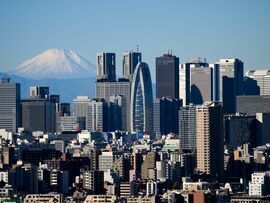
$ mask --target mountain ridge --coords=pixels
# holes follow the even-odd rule
[[[71,50],[63,49],[49,49],[45,51],[30,59],[25,61],[18,65],[11,71],[8,72],[8,74],[22,77],[30,79],[62,79],[79,78],[96,77],[96,68],[94,64],[79,55]]]

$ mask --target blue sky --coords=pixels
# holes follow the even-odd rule
[[[121,76],[121,63],[122,53],[127,50],[135,50],[138,44],[143,55],[143,60],[149,64],[154,81],[155,58],[172,49],[174,54],[180,57],[181,64],[193,56],[207,57],[208,62],[216,62],[219,58],[230,57],[237,57],[245,62],[245,69],[258,68],[270,68],[269,62],[270,56],[270,0],[255,1],[247,0],[167,0],[138,0],[134,1],[122,0],[48,0],[44,1],[40,0],[0,0],[0,71],[7,71],[13,68],[18,64],[50,48],[71,49],[95,63],[96,52],[102,51],[113,52],[117,53],[117,74]]]

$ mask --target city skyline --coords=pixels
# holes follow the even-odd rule
[[[0,37],[1,46],[0,51],[0,71],[9,71],[17,65],[26,60],[50,48],[71,49],[93,62],[95,62],[96,53],[103,51],[116,53],[116,72],[121,73],[122,53],[128,50],[136,51],[138,45],[142,56],[142,60],[148,62],[153,80],[155,80],[155,57],[167,53],[168,49],[172,49],[174,55],[180,58],[180,63],[185,63],[189,58],[197,56],[206,57],[210,63],[216,62],[221,58],[235,57],[245,61],[245,71],[250,69],[267,68],[269,55],[267,48],[270,44],[268,38],[270,30],[266,24],[270,14],[266,11],[270,4],[266,1],[257,2],[247,1],[237,1],[215,2],[211,1],[201,2],[197,1],[185,2],[172,1],[171,3],[149,1],[145,2],[139,1],[126,3],[122,1],[116,2],[93,2],[79,1],[75,3],[70,1],[60,2],[47,1],[46,5],[39,2],[30,1],[26,2],[10,1],[0,3],[0,27],[2,31]],[[138,15],[130,13],[130,8],[138,8]]]

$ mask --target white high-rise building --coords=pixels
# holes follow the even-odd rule
[[[146,195],[148,196],[152,196],[157,195],[158,190],[157,186],[157,182],[152,181],[148,181],[150,182],[147,182],[146,187]]]
[[[107,122],[103,119],[106,118],[105,109],[105,104],[103,101],[93,100],[88,105],[88,110],[86,128],[91,132],[98,131],[103,132],[107,130],[106,123]]]
[[[224,113],[232,113],[236,112],[236,96],[238,95],[242,95],[243,93],[243,75],[244,63],[240,60],[236,58],[228,58],[226,59],[220,59],[219,62],[220,67],[219,82],[219,89],[220,99],[223,103]]]
[[[245,76],[250,78],[256,81],[258,88],[259,86],[259,91],[260,95],[270,95],[270,70],[264,69],[265,70],[260,69],[262,70],[250,70],[246,72]]]
[[[77,98],[73,100],[74,107],[73,110],[73,115],[77,117],[78,119],[83,120],[84,120],[84,125],[82,126],[82,130],[85,130],[86,128],[87,119],[88,113],[88,106],[92,100],[87,96],[77,96]]]
[[[270,189],[269,191],[270,185],[270,171],[266,171],[268,172],[256,172],[252,174],[251,181],[249,184],[249,196],[262,196],[269,195],[270,193]]]

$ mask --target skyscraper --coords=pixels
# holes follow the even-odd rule
[[[212,82],[212,77],[213,73],[211,68],[209,67],[193,67],[195,68],[191,68],[190,75],[191,79],[191,83],[190,92],[191,90],[190,97],[190,102],[194,104],[201,104],[206,101],[211,101],[212,99],[212,91],[211,93],[212,87],[211,88]]]
[[[221,59],[219,60],[220,68],[220,99],[223,103],[224,113],[232,113],[236,112],[236,96],[238,95],[242,95],[243,93],[243,73],[244,65],[242,61],[236,58],[232,59]]]
[[[206,101],[219,101],[219,64],[208,64],[204,58],[199,57],[191,60],[185,64],[181,64],[179,73],[180,81],[180,97],[183,101],[184,106],[190,103],[197,104],[202,104]]]
[[[21,123],[21,116],[20,95],[20,84],[16,83],[12,83],[10,82],[10,78],[6,77],[3,77],[0,83],[0,129],[5,129],[9,131],[16,132],[18,127],[20,127]]]
[[[241,113],[245,113],[249,115],[254,115],[257,113],[270,113],[270,96],[268,95],[250,95],[248,96],[237,96],[237,112]]]
[[[21,101],[22,107],[22,127],[29,129],[33,131],[42,131],[46,133],[54,133],[55,131],[55,103],[54,103],[48,99],[38,98],[29,98],[31,99],[26,99]]]
[[[246,72],[245,76],[256,81],[256,85],[258,86],[259,90],[259,94],[262,95],[270,95],[270,70],[250,70]]]
[[[87,129],[86,128],[87,119],[88,115],[88,106],[91,101],[92,100],[87,97],[89,96],[77,96],[77,98],[73,100],[74,107],[73,110],[73,115],[80,119],[81,121],[84,120],[84,125],[82,126],[80,126],[82,131],[83,130]]]
[[[110,110],[110,119],[108,123],[111,131],[119,130],[123,130],[122,126],[125,127],[126,125],[126,110],[127,112],[126,105],[126,101],[124,96],[120,95],[110,96],[109,112]]]
[[[96,98],[100,99],[104,98],[107,103],[109,104],[110,102],[110,97],[113,96],[117,95],[121,95],[125,101],[125,103],[123,103],[123,110],[126,111],[122,113],[126,113],[126,118],[122,118],[124,122],[122,126],[122,130],[127,131],[131,130],[130,129],[130,82],[125,79],[121,79],[117,82],[96,82]],[[110,115],[106,115],[108,116],[109,119],[110,117]]]
[[[207,102],[202,105],[197,107],[196,112],[196,154],[197,168],[199,172],[211,175],[218,178],[222,178],[224,170],[224,160],[223,127],[223,112],[222,107],[220,104],[212,102]]]
[[[96,99],[97,100],[92,100],[88,105],[88,113],[87,118],[86,129],[90,131],[90,132],[101,131],[99,132],[104,132],[108,131],[107,124],[107,119],[106,115],[107,111],[106,104],[104,100],[100,100]]]
[[[191,150],[195,156],[196,150],[196,106],[192,105],[188,105],[184,107],[182,107],[180,108],[179,113],[179,130],[180,148],[180,152],[182,152],[185,150]]]
[[[33,98],[48,98],[50,94],[49,93],[49,87],[33,86],[31,86],[30,89],[30,97]]]
[[[149,68],[147,64],[143,62],[142,62],[137,65],[137,66],[134,72],[134,73],[131,86],[131,106],[130,110],[131,114],[130,119],[131,126],[131,130],[132,132],[139,131],[152,131],[153,123],[153,102],[152,85],[150,72]]]
[[[97,80],[100,81],[116,81],[116,64],[115,53],[97,53]]]
[[[255,146],[256,132],[256,118],[253,114],[253,116],[249,116],[244,114],[238,114],[234,115],[228,115],[224,117],[224,122],[225,126],[224,127],[226,148],[230,149],[234,149],[246,143],[249,143],[253,145],[251,146]]]
[[[141,53],[139,52],[134,52],[130,51],[132,52],[125,52],[123,55],[123,77],[128,80],[131,81],[133,76],[134,71],[138,63],[141,62],[142,58]]]
[[[153,131],[157,133],[158,134],[164,134],[173,133],[177,134],[179,125],[178,120],[178,111],[181,105],[181,103],[179,99],[172,99],[164,98],[158,99],[157,97],[154,101],[153,106]]]
[[[190,64],[186,63],[187,64],[182,64],[180,65],[179,74],[179,97],[182,101],[184,106],[188,105],[190,102]]]
[[[159,57],[156,58],[156,97],[158,98],[167,97],[165,98],[178,99],[179,97],[179,58],[170,54],[164,54],[163,56]]]

